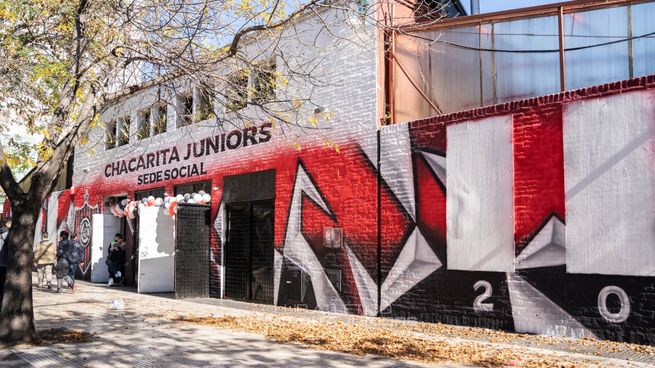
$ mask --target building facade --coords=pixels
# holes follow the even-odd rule
[[[52,201],[71,196],[73,205],[59,216],[78,232],[89,251],[81,271],[93,281],[105,281],[103,246],[117,232],[127,234],[131,263],[126,265],[127,278],[143,291],[173,291],[181,272],[207,274],[207,290],[212,297],[318,309],[328,311],[484,327],[530,333],[598,338],[654,344],[655,332],[655,77],[649,76],[379,128],[379,40],[372,25],[332,30],[341,36],[322,42],[323,73],[336,83],[315,89],[313,99],[321,108],[301,111],[307,121],[328,110],[331,119],[319,122],[318,129],[272,123],[253,112],[253,120],[225,126],[219,119],[181,124],[185,104],[197,109],[199,97],[189,101],[171,94],[165,109],[154,92],[149,90],[108,111],[86,145],[76,148],[72,190],[54,195]],[[176,267],[176,244],[189,230],[180,218],[164,215],[169,206],[140,206],[133,219],[111,210],[120,202],[197,193],[209,194],[206,243],[197,242],[199,247],[209,247],[208,260],[192,271]],[[314,38],[312,19],[306,19],[304,37]],[[106,140],[107,135],[122,129],[130,134]],[[147,115],[148,137],[138,136]],[[197,96],[192,84],[184,96]]]

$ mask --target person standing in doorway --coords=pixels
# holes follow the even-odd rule
[[[110,287],[115,283],[122,284],[123,277],[121,269],[124,262],[125,250],[125,246],[126,246],[123,235],[119,233],[115,234],[115,239],[111,241],[109,245],[109,249],[107,259],[108,270],[110,277],[107,286]]]
[[[11,219],[7,219],[2,227],[0,227],[0,306],[2,305],[2,301],[4,293],[5,280],[6,276],[6,268],[8,248],[8,236],[10,227],[12,222]]]
[[[47,232],[42,232],[42,240],[38,243],[34,252],[34,263],[37,269],[37,273],[38,287],[42,288],[44,285],[44,276],[46,281],[48,290],[52,288],[52,271],[56,258],[56,246],[48,239],[49,235]]]
[[[57,278],[57,292],[62,293],[63,282],[66,281],[70,289],[74,292],[75,282],[68,274],[70,265],[71,253],[72,245],[68,238],[69,234],[63,230],[60,234],[60,241],[57,250],[57,262],[56,266]]]

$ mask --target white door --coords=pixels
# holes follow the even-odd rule
[[[112,215],[98,214],[92,214],[92,221],[91,276],[91,282],[103,283],[108,281],[109,277],[108,269],[106,263],[106,259],[108,251],[108,244],[114,237],[116,233],[120,232],[120,218]]]
[[[175,238],[174,219],[164,213],[163,207],[151,207],[139,206],[139,244],[138,293],[163,292],[174,292],[174,268]]]

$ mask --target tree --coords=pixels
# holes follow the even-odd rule
[[[350,24],[355,35],[367,28],[377,30],[395,26],[388,16],[389,4],[341,0],[310,0],[294,8],[279,0],[192,0],[100,0],[0,0],[0,108],[16,115],[10,123],[0,123],[0,130],[18,125],[43,138],[38,144],[20,147],[11,151],[0,145],[0,184],[12,206],[13,224],[8,236],[9,246],[6,281],[0,313],[0,340],[6,343],[32,342],[38,339],[34,323],[31,282],[32,247],[36,220],[42,203],[51,192],[75,146],[88,141],[89,130],[101,123],[99,116],[109,108],[146,90],[165,85],[173,89],[182,82],[191,81],[201,88],[201,95],[222,103],[225,109],[234,111],[232,123],[248,118],[239,115],[237,105],[244,104],[256,106],[260,115],[277,122],[306,127],[297,121],[300,111],[314,108],[310,87],[299,92],[291,89],[276,95],[265,91],[282,90],[290,82],[311,87],[329,84],[316,71],[322,60],[304,60],[277,52],[280,44],[294,41],[300,36],[295,27],[303,17],[314,16],[317,25],[330,32],[333,24]],[[11,163],[26,163],[28,158],[34,160],[31,184],[27,190],[19,188]],[[440,7],[433,1],[411,10],[419,11],[424,20],[427,6],[436,14],[431,21],[441,17]],[[285,65],[283,73],[266,66],[266,55],[274,55],[276,61]],[[321,16],[323,9],[333,9],[339,16],[328,19]],[[367,35],[360,42],[371,42],[377,35]],[[242,75],[248,75],[253,83],[243,83]],[[211,109],[201,110],[205,117],[213,115]],[[356,37],[343,37],[346,42],[358,42]],[[311,42],[300,47],[321,47]],[[259,92],[256,98],[250,98],[255,88]]]

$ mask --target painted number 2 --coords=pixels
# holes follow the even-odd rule
[[[493,303],[482,303],[486,300],[491,296],[493,291],[492,286],[490,283],[484,280],[481,280],[476,282],[473,287],[476,292],[480,287],[484,288],[484,292],[475,298],[473,305],[474,311],[478,312],[489,311],[493,311],[494,305]]]
[[[629,297],[624,290],[617,286],[606,286],[599,292],[598,299],[598,308],[601,315],[605,320],[611,323],[621,323],[626,321],[630,314],[631,309]],[[619,311],[615,313],[611,312],[607,306],[607,297],[613,293],[620,300],[620,307]]]

